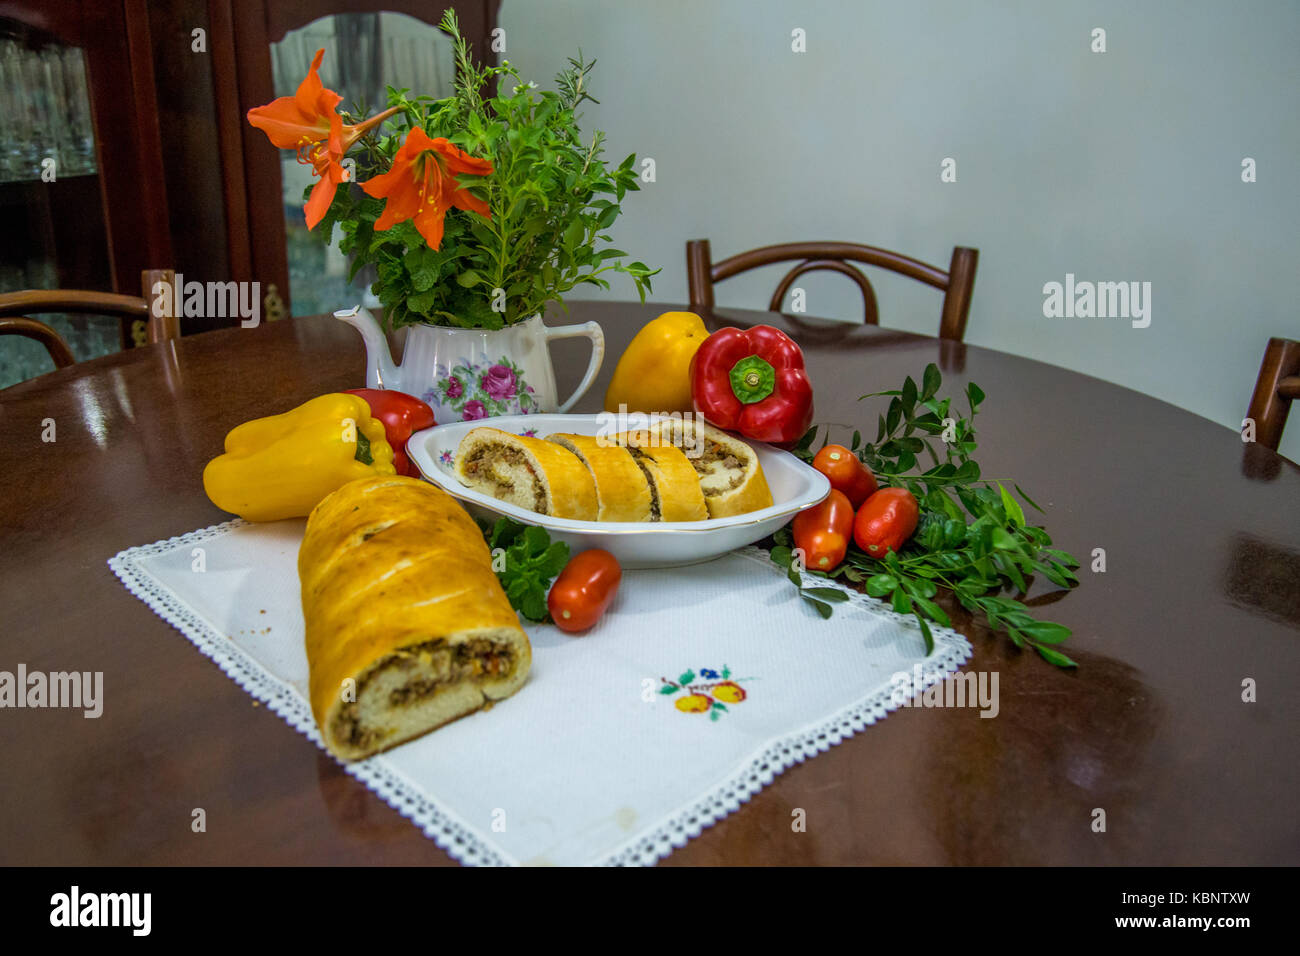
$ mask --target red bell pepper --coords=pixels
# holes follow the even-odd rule
[[[770,326],[760,325],[749,329],[723,328],[710,335],[699,348],[691,362],[692,396],[696,410],[710,423],[752,439],[778,444],[794,443],[807,431],[813,419],[813,396],[811,384],[806,374],[801,350],[786,334]]]
[[[394,455],[393,462],[398,475],[419,477],[418,470],[406,454],[406,443],[413,432],[432,427],[435,423],[435,416],[430,406],[416,397],[399,391],[363,388],[350,390],[346,393],[360,396],[370,407],[372,416],[383,423],[388,443],[392,446]]]

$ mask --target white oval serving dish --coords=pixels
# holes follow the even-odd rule
[[[608,415],[534,414],[491,418],[447,424],[414,433],[407,442],[408,454],[425,478],[461,501],[473,516],[489,521],[504,515],[523,523],[545,527],[553,539],[568,543],[573,553],[590,548],[602,548],[612,553],[624,568],[670,567],[706,561],[762,539],[787,523],[796,513],[821,501],[830,490],[828,478],[791,454],[764,443],[746,440],[757,454],[775,501],[771,507],[737,516],[693,522],[645,522],[625,523],[584,521],[539,515],[463,486],[454,472],[454,455],[463,436],[474,427],[486,426],[542,438],[556,432],[597,435]]]

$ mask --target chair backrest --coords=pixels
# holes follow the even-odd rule
[[[73,364],[75,360],[65,340],[50,325],[31,318],[30,314],[71,313],[116,316],[119,320],[124,348],[179,338],[179,325],[173,296],[159,300],[163,303],[171,302],[171,308],[153,308],[155,285],[160,282],[170,286],[174,281],[173,270],[144,270],[141,275],[142,293],[139,297],[115,293],[75,290],[26,290],[0,294],[0,334],[17,334],[42,342],[58,369]]]
[[[1269,338],[1253,395],[1246,416],[1255,422],[1255,439],[1257,443],[1275,451],[1278,449],[1292,401],[1300,397],[1300,342],[1281,338]]]
[[[883,268],[911,277],[945,292],[939,338],[961,341],[964,335],[972,294],[978,257],[978,249],[955,246],[948,272],[904,255],[872,246],[840,242],[804,242],[767,246],[741,253],[713,264],[709,239],[688,241],[686,249],[689,292],[691,305],[706,308],[714,307],[713,284],[745,271],[779,262],[802,260],[782,278],[769,304],[769,311],[779,311],[786,294],[799,276],[815,271],[834,271],[848,276],[858,285],[863,297],[865,324],[878,325],[878,311],[874,291],[868,278],[846,261],[853,261]]]

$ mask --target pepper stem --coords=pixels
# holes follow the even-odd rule
[[[751,404],[761,401],[771,395],[775,388],[775,373],[773,367],[766,361],[756,355],[750,355],[738,361],[729,372],[733,394],[743,403]]]

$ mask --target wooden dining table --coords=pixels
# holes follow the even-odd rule
[[[1081,557],[1080,584],[1069,592],[1035,580],[1026,599],[1039,615],[1074,629],[1065,649],[1079,667],[1059,670],[960,612],[953,623],[974,645],[968,669],[999,674],[1000,711],[988,720],[976,708],[906,708],[781,775],[742,807],[666,858],[663,864],[1294,864],[1300,860],[1300,746],[1300,468],[1218,424],[1117,385],[1007,353],[878,328],[738,309],[706,313],[709,326],[773,323],[801,342],[816,394],[816,418],[845,440],[857,426],[872,439],[882,399],[858,399],[940,365],[944,394],[959,395],[972,380],[988,394],[975,423],[984,475],[1014,480],[1042,506],[1056,545]],[[0,864],[450,864],[454,861],[412,824],[230,679],[116,580],[106,561],[120,551],[228,519],[204,495],[200,475],[231,427],[331,391],[364,385],[365,353],[356,331],[327,315],[205,333],[84,362],[0,391],[0,670],[103,672],[103,713],[95,720],[67,708],[0,710]],[[550,322],[598,320],[610,350],[598,379],[574,411],[598,411],[617,358],[639,327],[671,306],[582,302]],[[572,392],[586,364],[585,341],[553,345],[560,395]],[[191,828],[196,807],[206,812],[206,832]],[[813,624],[791,643],[819,640]]]

